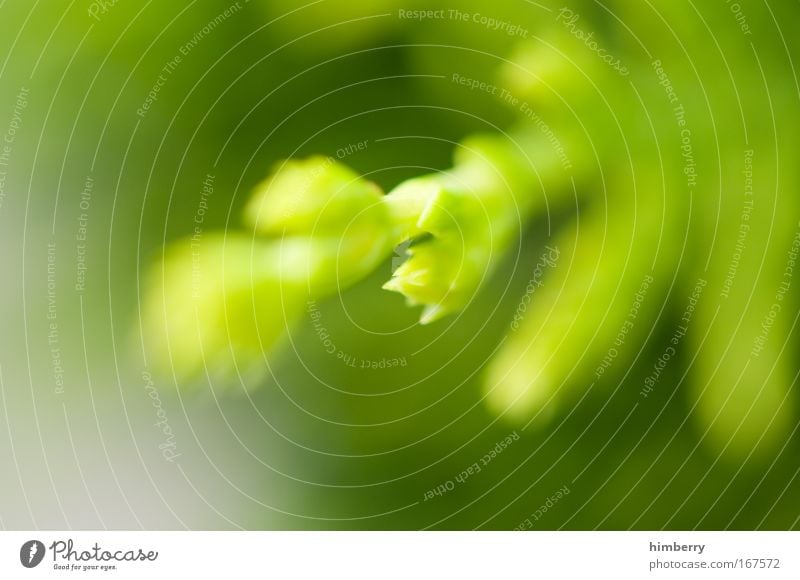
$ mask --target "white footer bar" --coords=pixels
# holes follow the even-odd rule
[[[626,579],[657,578],[800,579],[800,532],[377,532],[0,532],[0,578],[186,578],[188,574],[235,579],[248,578],[346,579],[350,580],[454,578],[458,580],[496,578],[603,578]]]

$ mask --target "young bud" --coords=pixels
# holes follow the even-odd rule
[[[408,249],[409,259],[395,271],[393,277],[383,288],[404,294],[411,305],[424,304],[421,323],[428,323],[465,307],[521,232],[537,202],[544,199],[538,193],[535,166],[519,142],[505,137],[490,137],[478,136],[465,141],[455,157],[455,166],[449,171],[410,180],[400,185],[385,198],[401,239],[426,234]],[[564,170],[554,168],[550,158],[546,160],[543,169],[549,176]],[[526,135],[521,140],[527,146],[538,141]]]
[[[362,178],[352,170],[330,158],[318,156],[303,160],[290,160],[277,165],[272,175],[257,187],[245,211],[245,222],[253,226],[258,234],[273,237],[298,234],[340,238],[354,229],[372,229],[379,231],[388,227],[388,214],[381,202],[383,195],[378,186]]]
[[[318,157],[307,160],[287,162],[259,188],[246,210],[246,218],[258,235],[218,234],[175,242],[151,276],[144,303],[144,327],[154,366],[163,371],[171,370],[180,381],[197,379],[206,373],[232,375],[236,371],[264,372],[263,357],[302,310],[308,299],[319,299],[348,287],[373,271],[391,253],[393,227],[380,190],[345,167],[325,158]]]
[[[280,248],[272,243],[255,242],[248,236],[233,234],[214,234],[197,241],[187,239],[176,242],[167,250],[162,261],[155,266],[149,278],[143,305],[143,329],[148,358],[157,372],[166,375],[171,374],[180,382],[196,382],[206,376],[234,376],[237,371],[248,374],[263,366],[263,353],[272,347],[294,317],[301,313],[307,291],[302,271],[282,276]]]
[[[537,289],[523,316],[489,367],[485,383],[486,401],[493,411],[514,421],[525,421],[542,411],[545,418],[564,403],[568,404],[576,399],[575,393],[599,379],[597,369],[610,351],[618,369],[625,370],[649,324],[651,316],[662,302],[676,258],[676,249],[667,247],[674,234],[670,226],[675,220],[664,222],[660,205],[644,203],[635,213],[630,205],[617,199],[617,207],[596,206],[581,212],[576,223],[561,234],[555,244],[561,251],[558,265]],[[660,249],[658,242],[661,235],[666,238]],[[643,283],[647,295],[642,297]]]

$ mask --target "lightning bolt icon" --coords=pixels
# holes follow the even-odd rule
[[[33,560],[38,551],[38,545],[37,543],[33,543],[30,548],[29,557],[29,562],[27,563],[31,563]]]

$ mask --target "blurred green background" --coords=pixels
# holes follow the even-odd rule
[[[762,373],[744,376],[754,394],[767,382],[786,397],[779,417],[760,407],[747,416],[748,394],[734,400],[750,421],[732,447],[711,428],[721,403],[702,388],[710,382],[738,384],[734,363],[745,359],[779,288],[799,224],[797,148],[800,131],[796,3],[693,3],[569,2],[576,24],[627,65],[630,75],[617,75],[580,42],[572,64],[549,72],[537,47],[557,53],[559,38],[571,38],[560,3],[513,0],[427,3],[389,0],[376,2],[206,1],[187,4],[67,1],[44,4],[10,0],[0,3],[0,129],[7,144],[0,201],[0,389],[1,525],[7,528],[490,529],[790,529],[800,524],[797,437],[797,280],[792,280],[769,340],[776,353]],[[557,134],[580,130],[593,163],[573,200],[532,217],[528,230],[466,310],[429,326],[417,325],[419,312],[379,286],[391,276],[395,258],[357,285],[316,306],[338,353],[379,367],[350,366],[328,352],[307,315],[269,356],[268,377],[230,377],[190,388],[153,373],[141,353],[149,335],[138,326],[144,276],[167,243],[192,234],[205,180],[214,176],[203,231],[236,229],[251,192],[279,159],[332,155],[388,190],[404,179],[448,168],[455,144],[474,132],[498,132],[526,122],[517,109],[488,92],[452,82],[454,73],[512,90],[541,114]],[[661,207],[678,218],[660,242],[675,254],[641,326],[646,332],[599,381],[568,377],[574,395],[541,424],[512,423],[483,404],[485,369],[503,340],[545,246],[587,206],[612,214],[622,206]],[[676,328],[698,277],[707,281],[706,300],[653,393],[644,400],[639,392]],[[756,212],[730,300],[719,298],[737,242],[746,155],[752,148]],[[697,169],[696,184],[687,195],[679,129],[653,61],[660,60],[686,111]],[[542,67],[553,91],[527,87],[511,62]],[[658,176],[639,178],[614,201],[614,179],[635,167],[654,168]],[[455,479],[513,433],[520,435],[475,474]],[[568,369],[581,352],[564,349],[557,354]],[[415,10],[443,11],[444,16],[404,17]],[[393,358],[407,364],[379,368]]]

